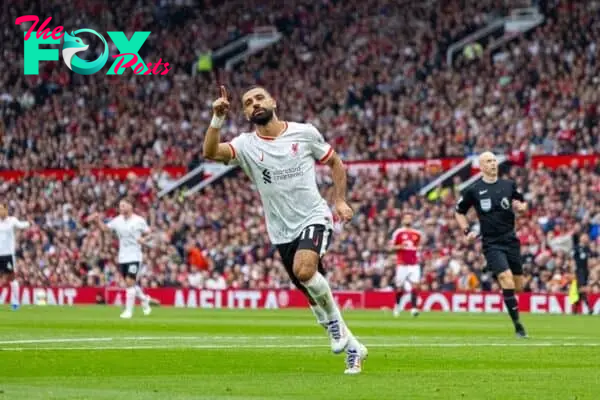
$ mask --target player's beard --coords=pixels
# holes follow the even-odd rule
[[[272,119],[274,115],[274,110],[272,109],[261,108],[262,113],[258,115],[252,115],[250,119],[251,122],[257,125],[259,125],[263,126],[268,124]]]

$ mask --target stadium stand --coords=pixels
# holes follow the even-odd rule
[[[278,288],[291,287],[278,256],[267,240],[259,199],[250,182],[240,174],[224,180],[193,199],[181,201],[176,198],[156,199],[155,183],[149,178],[133,178],[125,183],[109,179],[78,178],[62,181],[32,178],[22,183],[5,184],[2,189],[11,206],[20,215],[32,214],[36,216],[36,225],[22,234],[19,268],[25,281],[34,285],[121,285],[114,263],[117,248],[114,238],[89,227],[85,216],[106,204],[109,217],[115,213],[115,201],[125,192],[136,200],[140,210],[160,233],[162,239],[148,254],[142,281],[150,287],[165,286],[200,287]],[[414,191],[425,178],[422,173],[403,170],[399,174],[390,176],[359,174],[352,181],[350,198],[357,212],[355,220],[338,233],[325,261],[331,271],[333,286],[337,288],[390,290],[395,261],[386,248],[392,232],[399,225],[399,216],[406,211],[416,212],[419,228],[426,232],[428,238],[424,251],[424,284],[432,290],[471,290],[492,289],[492,283],[482,271],[484,263],[479,246],[469,247],[455,239],[460,236],[452,215],[456,194],[450,190],[434,202],[418,197]],[[565,290],[569,281],[571,263],[566,256],[569,250],[568,236],[576,229],[591,231],[597,251],[600,226],[600,168],[598,164],[589,168],[563,167],[556,170],[512,168],[511,172],[528,194],[532,207],[530,214],[519,221],[519,235],[523,244],[528,289],[539,291]],[[592,263],[592,279],[594,291],[600,292],[600,264],[596,258]],[[323,190],[326,197],[329,190],[325,184]]]

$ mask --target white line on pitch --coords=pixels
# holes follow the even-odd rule
[[[224,340],[222,341],[231,340],[247,341],[258,340],[279,340],[300,339],[313,340],[326,338],[326,335],[318,336],[219,336],[207,335],[205,336],[131,336],[115,338],[121,340],[138,340],[142,341],[149,340]]]
[[[108,337],[104,337],[102,338],[64,338],[42,339],[34,339],[18,340],[0,341],[0,344],[29,344],[58,343],[66,343],[89,342],[109,342],[115,339]]]
[[[164,340],[205,340],[213,342],[216,341],[253,341],[276,340],[286,341],[289,340],[318,340],[326,338],[326,335],[318,336],[217,336],[207,335],[205,336],[136,336],[114,337],[80,338],[55,338],[14,340],[0,341],[0,345],[23,344],[42,344],[65,343],[103,342],[124,341],[141,341]],[[404,339],[406,345],[414,345],[414,343],[406,343],[413,341],[442,340],[445,341],[455,341],[463,338],[449,336],[445,337],[439,336],[408,336],[404,337],[398,336],[357,336],[357,338],[368,341],[371,340],[379,341]],[[538,340],[585,340],[592,338],[580,337],[544,337],[534,337]],[[485,340],[502,340],[508,338],[501,336],[493,337],[474,337],[469,339],[476,341]],[[463,343],[457,343],[458,346],[463,345]],[[452,345],[450,342],[445,345]]]
[[[207,344],[205,345],[177,346],[175,345],[148,345],[126,346],[99,346],[77,347],[28,347],[0,348],[0,351],[86,351],[93,350],[97,351],[108,350],[151,350],[184,349],[281,349],[308,348],[323,348],[330,347],[326,345],[302,344],[263,344]],[[407,348],[411,347],[428,348],[452,348],[475,347],[600,347],[600,343],[544,343],[532,342],[524,343],[477,343],[473,344],[459,343],[434,343],[428,344],[422,343],[418,344],[412,343],[391,343],[371,344],[367,347],[378,348]]]

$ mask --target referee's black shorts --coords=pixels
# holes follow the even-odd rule
[[[520,241],[515,237],[504,240],[491,243],[484,243],[483,250],[487,265],[486,269],[490,271],[496,276],[508,270],[512,271],[512,274],[518,276],[523,275],[523,268],[520,247]]]
[[[283,244],[276,245],[277,249],[281,256],[283,264],[290,279],[297,288],[304,289],[303,285],[297,278],[294,273],[293,267],[295,254],[299,250],[311,250],[319,255],[318,271],[325,276],[325,271],[321,261],[330,244],[332,231],[323,225],[315,224],[305,228],[299,237],[292,242]]]
[[[589,277],[589,272],[586,270],[577,269],[576,271],[576,275],[577,283],[578,287],[587,286]]]

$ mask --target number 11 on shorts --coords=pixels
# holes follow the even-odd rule
[[[301,237],[302,241],[304,239],[310,239],[312,240],[314,236],[315,227],[314,226],[310,226],[304,230]]]

